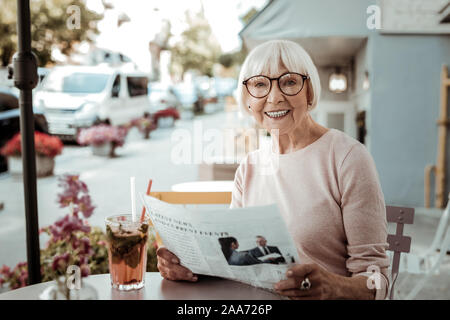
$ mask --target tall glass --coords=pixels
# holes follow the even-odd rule
[[[132,222],[132,215],[127,214],[123,215],[116,215],[105,218],[108,243],[108,247],[109,265],[112,287],[122,290],[131,290],[143,288],[147,261],[147,246],[149,223],[148,217],[142,221]]]

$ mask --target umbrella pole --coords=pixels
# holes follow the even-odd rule
[[[41,283],[39,232],[37,202],[36,173],[34,134],[34,120],[32,104],[32,89],[36,87],[38,81],[36,56],[31,52],[30,11],[29,0],[17,0],[17,17],[18,51],[13,58],[13,72],[14,84],[20,91],[19,103],[20,111],[20,123],[22,150],[23,174],[26,223],[27,258],[28,266],[28,280],[29,284]]]

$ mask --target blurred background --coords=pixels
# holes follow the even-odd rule
[[[63,192],[58,180],[65,174],[75,175],[87,185],[94,213],[89,218],[89,225],[103,227],[105,216],[130,211],[129,178],[135,175],[137,191],[145,192],[149,179],[153,180],[152,191],[195,191],[203,188],[229,191],[236,169],[243,156],[269,139],[264,131],[259,131],[255,139],[246,138],[246,129],[260,129],[239,110],[236,101],[237,76],[246,55],[256,45],[271,39],[288,39],[298,42],[307,50],[318,68],[322,87],[321,100],[312,115],[319,124],[345,132],[365,145],[374,158],[387,204],[415,208],[417,216],[414,225],[405,229],[412,237],[413,251],[425,250],[433,240],[447,202],[450,183],[448,172],[450,149],[447,137],[448,69],[450,62],[450,6],[448,0],[232,0],[228,1],[198,0],[181,1],[57,0],[31,0],[32,47],[39,60],[39,86],[32,91],[36,130],[43,133],[37,146],[39,226],[45,227],[67,214],[67,208],[58,195]],[[19,131],[18,91],[7,77],[7,67],[17,49],[16,1],[3,0],[0,15],[0,223],[0,265],[13,266],[26,258],[24,201],[20,151],[14,138]],[[425,298],[450,298],[450,279],[444,267],[445,282],[440,278],[423,292]],[[181,131],[190,135],[183,161],[174,161]],[[213,142],[217,148],[212,157],[202,156]],[[219,132],[219,148],[207,132]],[[40,243],[43,248],[46,239],[44,234]]]

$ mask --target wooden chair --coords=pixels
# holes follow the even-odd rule
[[[391,206],[386,206],[386,214],[388,223],[396,223],[396,234],[388,234],[387,241],[389,245],[388,250],[393,252],[393,258],[391,268],[391,275],[390,294],[389,299],[394,299],[395,283],[398,276],[399,270],[401,253],[409,253],[411,245],[411,237],[405,236],[403,234],[404,224],[413,224],[414,218],[414,209],[410,208]]]
[[[181,204],[185,205],[192,204],[231,204],[231,192],[173,192],[169,191],[167,192],[150,192],[150,195],[162,201],[173,204]]]
[[[401,261],[400,272],[406,274],[399,286],[401,289],[410,279],[410,275],[414,274],[423,275],[420,279],[408,292],[403,298],[407,300],[413,300],[423,288],[432,275],[438,274],[442,263],[446,257],[448,250],[450,250],[450,200],[441,217],[432,242],[428,248],[422,252],[418,253],[411,253],[402,257]]]
[[[160,200],[172,204],[188,205],[193,204],[197,205],[200,204],[231,204],[231,192],[175,192],[171,191],[159,192],[149,192],[151,185],[151,181],[148,188],[147,194]],[[155,234],[158,247],[163,244],[159,235],[155,230]]]

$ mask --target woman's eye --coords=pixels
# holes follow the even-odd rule
[[[258,82],[260,83],[256,83],[255,86],[256,87],[262,87],[266,86],[266,84],[262,82]]]
[[[287,80],[285,83],[285,85],[290,86],[292,86],[296,84],[296,81],[294,80]]]

